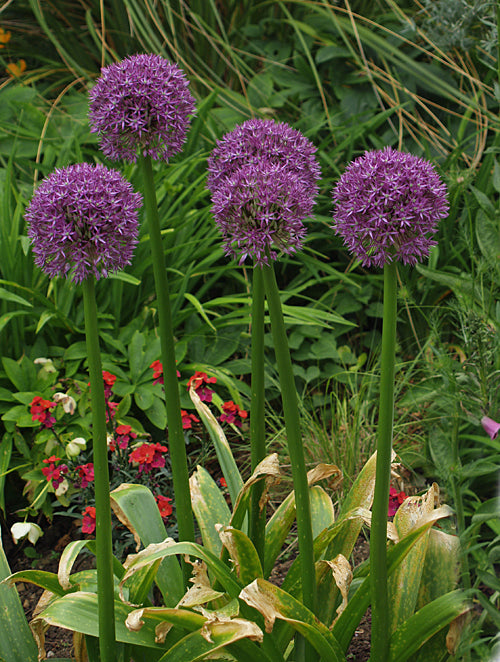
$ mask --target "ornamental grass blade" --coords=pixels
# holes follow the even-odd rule
[[[146,547],[152,543],[160,543],[168,536],[153,495],[146,487],[141,485],[124,483],[111,492],[111,506],[118,519],[131,531],[138,546],[142,543]],[[158,569],[155,580],[162,594],[166,606],[175,606],[184,593],[182,573],[180,566],[176,558],[172,557],[165,560]]]
[[[219,556],[222,549],[222,543],[215,527],[217,524],[228,525],[231,518],[231,513],[223,495],[216,483],[207,471],[202,467],[198,466],[196,471],[192,475],[189,480],[192,508],[199,526],[204,546],[215,555]]]
[[[11,583],[0,581],[0,660],[7,662],[38,662],[37,647],[27,622],[17,590]],[[3,580],[10,575],[10,569],[2,545],[0,536],[0,580]]]
[[[418,651],[422,644],[461,615],[468,611],[471,607],[467,600],[466,592],[460,590],[456,590],[441,596],[424,606],[401,625],[391,637],[388,662],[405,662]],[[446,655],[446,650],[442,650],[442,655]]]
[[[257,578],[263,578],[263,573],[262,568],[258,554],[251,540],[246,534],[239,530],[229,526],[218,526],[217,530],[223,545],[228,550],[230,559],[233,564],[237,576],[242,585],[245,585]]]
[[[266,632],[271,633],[276,619],[282,620],[289,624],[311,644],[322,658],[331,662],[344,662],[344,654],[338,642],[327,627],[319,621],[310,610],[292,596],[264,579],[257,579],[241,591],[240,598],[250,606],[256,609],[264,616]]]
[[[224,432],[215,417],[210,410],[200,399],[194,388],[190,388],[189,395],[213,442],[221,469],[225,478],[232,503],[236,504],[237,498],[240,491],[243,486],[243,481],[240,474]]]

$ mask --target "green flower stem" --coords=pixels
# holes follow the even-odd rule
[[[266,454],[265,425],[264,359],[264,304],[265,300],[262,270],[258,265],[254,265],[253,272],[251,327],[251,396],[250,419],[251,463],[252,473],[258,464],[263,460]],[[250,525],[250,537],[256,549],[263,566],[264,564],[265,531],[266,517],[265,508],[259,509],[259,502],[263,492],[263,481],[259,481],[252,489],[251,498]]]
[[[157,298],[162,361],[165,392],[169,450],[171,459],[174,493],[180,541],[194,541],[194,525],[190,495],[188,470],[177,377],[173,329],[171,313],[169,287],[164,255],[151,157],[141,157],[144,180],[144,198],[149,230],[154,275]],[[185,567],[185,580],[187,572]]]
[[[370,546],[371,603],[372,607],[371,662],[385,662],[389,657],[389,619],[386,552],[388,507],[390,483],[394,406],[394,377],[397,309],[397,269],[396,262],[384,265],[384,296],[379,410],[376,468],[376,479],[371,523]]]
[[[310,501],[301,430],[297,395],[279,293],[272,264],[262,266],[265,291],[270,315],[272,334],[281,389],[288,448],[291,464],[295,497],[298,534],[298,542],[302,572],[303,604],[315,613],[316,605],[316,586]]]
[[[83,292],[87,355],[90,380],[92,415],[93,454],[96,513],[96,564],[97,570],[99,645],[101,662],[114,662],[116,653],[115,642],[114,593],[112,537],[108,458],[105,401],[100,353],[94,278],[90,277],[83,281]]]

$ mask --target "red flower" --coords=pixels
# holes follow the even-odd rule
[[[225,478],[221,477],[221,478],[217,480],[217,484],[223,489],[227,488],[227,483]]]
[[[191,429],[192,427],[192,422],[199,422],[199,419],[193,414],[189,413],[184,410],[181,410],[182,424],[183,429]]]
[[[47,480],[52,482],[52,487],[56,490],[63,481],[64,479],[64,475],[68,473],[69,469],[65,464],[57,466],[54,464],[62,459],[56,456],[52,456],[43,460],[43,462],[49,466],[45,467],[42,467],[41,471]]]
[[[82,533],[92,534],[95,530],[96,526],[96,511],[95,507],[91,506],[87,506],[83,512],[82,527]]]
[[[132,432],[131,426],[122,424],[116,427],[115,434],[116,443],[115,444],[115,439],[108,445],[113,452],[116,448],[116,444],[117,444],[120,449],[126,449],[131,439],[135,439],[138,435],[134,432]]]
[[[211,402],[212,400],[213,391],[205,386],[205,384],[214,384],[218,380],[214,377],[208,377],[206,373],[196,371],[194,375],[189,378],[187,385],[188,391],[191,386],[194,389],[202,401]]]
[[[162,496],[163,495],[156,495],[155,498],[162,518],[167,518],[172,514],[173,510],[172,506],[169,504],[172,500],[171,498]]]
[[[86,488],[94,479],[94,467],[93,463],[88,463],[84,465],[80,465],[75,468],[81,481],[79,486],[82,488]]]
[[[139,474],[143,471],[147,473],[153,469],[165,466],[165,458],[163,453],[167,452],[168,448],[158,443],[151,444],[143,443],[138,448],[134,449],[130,455],[129,460],[130,463],[135,462],[139,464]]]
[[[106,422],[109,423],[110,418],[113,419],[116,413],[116,410],[118,406],[118,403],[106,401]]]
[[[403,492],[398,492],[395,488],[391,487],[390,488],[388,515],[389,517],[394,516],[399,507],[408,496]]]
[[[32,421],[38,420],[44,428],[52,428],[56,420],[51,414],[50,411],[55,407],[57,403],[44,399],[39,396],[35,396],[30,404],[30,412],[32,417]]]
[[[222,408],[223,412],[220,417],[220,422],[225,422],[236,425],[238,427],[242,427],[242,420],[246,419],[248,415],[247,411],[243,410],[236,404],[232,401],[229,401],[222,404]]]
[[[160,360],[154,360],[149,367],[153,369],[153,379],[154,377],[153,385],[158,384],[156,383],[164,384],[163,371],[163,366]],[[177,369],[177,377],[180,378],[181,376],[180,372]]]

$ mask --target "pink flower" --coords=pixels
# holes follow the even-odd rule
[[[93,463],[86,463],[88,464],[76,466],[75,469],[76,470],[80,479],[80,488],[86,488],[90,483],[94,481],[94,467]]]
[[[199,420],[194,414],[189,413],[184,410],[181,410],[182,424],[183,429],[191,429],[192,427],[192,423],[195,422],[195,423],[200,421]]]
[[[135,439],[137,435],[134,431],[133,433],[131,426],[122,424],[116,427],[115,434],[115,438],[109,443],[109,447],[112,451],[116,450],[116,444],[121,450],[126,449],[131,439]]]
[[[146,473],[150,472],[153,468],[165,467],[165,458],[163,454],[168,451],[167,447],[157,443],[151,444],[143,443],[138,448],[134,449],[130,455],[129,460],[130,463],[139,463],[139,474],[143,471]]]
[[[161,495],[157,495],[155,498],[162,518],[167,518],[172,514],[173,510],[171,503],[172,499],[168,497],[165,497]]]
[[[194,375],[189,378],[187,385],[188,390],[192,387],[196,392],[202,401],[211,402],[212,400],[213,391],[206,386],[206,384],[214,384],[218,380],[214,377],[208,377],[206,373],[196,371]]]
[[[500,430],[500,423],[498,423],[492,419],[485,416],[483,416],[481,420],[481,424],[486,432],[492,440],[496,439]]]
[[[394,516],[399,507],[408,496],[403,492],[398,492],[395,488],[391,487],[390,490],[389,499],[388,516],[390,517]]]
[[[50,413],[57,403],[44,399],[39,396],[35,396],[30,404],[30,412],[32,417],[32,421],[38,420],[43,428],[52,428],[56,420]]]
[[[116,376],[106,371],[102,372],[104,382],[105,398],[107,402],[111,398],[114,384],[117,378]]]
[[[220,417],[220,422],[225,422],[236,425],[238,427],[242,427],[242,420],[246,419],[248,415],[247,411],[243,410],[236,404],[232,400],[227,402],[223,403],[222,408],[223,412]]]
[[[96,511],[95,507],[91,506],[87,506],[83,512],[82,527],[82,533],[92,534],[95,530],[96,526]]]

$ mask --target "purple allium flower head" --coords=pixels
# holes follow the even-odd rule
[[[70,275],[73,281],[80,282],[92,274],[98,278],[112,272],[123,269],[131,260],[138,236],[138,210],[142,203],[142,195],[134,192],[131,185],[118,172],[99,165],[82,163],[56,170],[39,185],[25,213],[25,217],[29,225],[28,234],[32,241],[35,263],[51,277]]]
[[[217,144],[208,160],[208,187],[213,193],[221,184],[225,178],[234,174],[240,167],[259,162],[264,161],[277,165],[282,164],[287,166],[288,171],[297,174],[305,185],[310,185],[314,196],[317,192],[317,182],[321,174],[319,165],[315,157],[316,147],[299,131],[294,129],[285,123],[277,123],[272,120],[251,119],[245,122],[223,137]]]
[[[349,164],[332,193],[335,205],[333,230],[342,236],[346,245],[362,262],[364,266],[381,266],[395,259],[412,265],[428,256],[430,248],[437,243],[431,238],[436,232],[439,219],[447,217],[449,208],[446,195],[446,187],[430,162],[411,154],[397,151],[388,146],[384,150],[369,151]]]
[[[174,63],[154,54],[136,54],[102,69],[101,74],[89,94],[90,102],[89,118],[92,133],[98,133],[102,152],[112,160],[123,159],[132,162],[136,162],[138,150],[144,156],[149,155],[158,160],[167,160],[180,151],[185,140],[190,121],[189,116],[195,113],[195,101],[188,88],[189,83],[183,71]]]
[[[240,265],[249,255],[257,263],[261,264],[277,257],[276,249],[289,254],[301,248],[306,231],[302,221],[312,214],[320,170],[314,154],[317,149],[301,133],[282,123],[278,124],[271,120],[249,120],[221,139],[217,144],[208,161],[208,186],[212,194],[214,216],[223,236],[226,253],[239,258]]]

